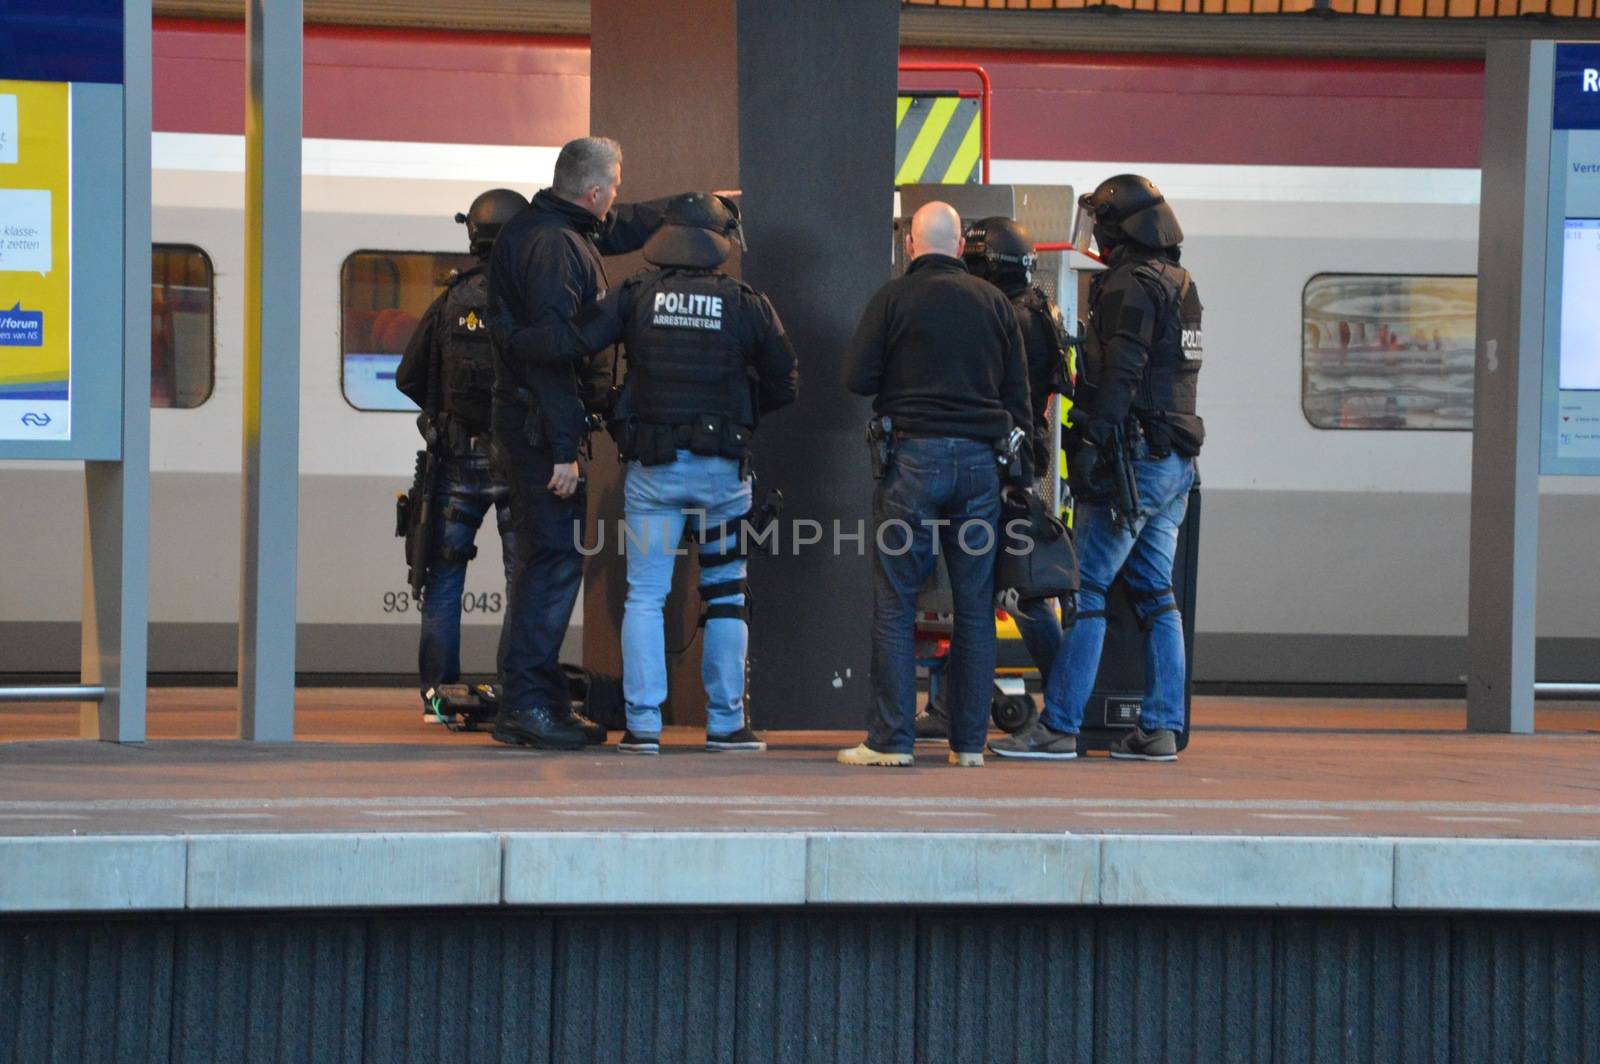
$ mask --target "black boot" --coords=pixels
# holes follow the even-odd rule
[[[581,732],[589,745],[600,745],[606,743],[608,736],[608,729],[574,709],[569,709],[568,715],[563,722],[567,726]]]
[[[502,743],[554,750],[581,750],[586,744],[585,734],[559,718],[547,707],[540,706],[518,711],[502,707],[495,719],[491,731],[491,737]]]

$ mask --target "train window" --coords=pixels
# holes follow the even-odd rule
[[[347,403],[359,410],[388,411],[415,411],[418,407],[395,388],[395,373],[403,353],[423,313],[441,291],[454,270],[467,268],[476,260],[469,254],[372,250],[360,250],[346,257],[341,269],[341,360],[342,390]]]
[[[1471,430],[1476,303],[1476,278],[1455,276],[1320,274],[1312,277],[1303,290],[1302,408],[1309,423],[1320,429],[1351,429]]]
[[[193,245],[155,244],[152,249],[151,407],[191,409],[202,405],[212,393],[214,377],[214,269],[205,251]]]

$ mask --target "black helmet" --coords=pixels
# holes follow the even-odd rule
[[[1181,245],[1183,233],[1176,216],[1155,184],[1143,176],[1124,174],[1105,179],[1092,193],[1079,197],[1080,208],[1093,219],[1095,236],[1104,251],[1127,238],[1154,251]]]
[[[974,275],[993,281],[1003,278],[1026,282],[1036,261],[1034,245],[1025,226],[1005,216],[994,216],[971,223],[965,230],[964,261]]]
[[[485,192],[476,197],[466,213],[457,213],[455,220],[466,225],[471,253],[482,256],[487,254],[503,225],[528,206],[528,202],[522,195],[509,189],[497,188]]]
[[[730,235],[738,232],[739,220],[736,206],[727,198],[706,193],[688,193],[671,198],[665,210],[662,224],[643,246],[643,257],[654,266],[708,269],[720,266],[731,253]]]

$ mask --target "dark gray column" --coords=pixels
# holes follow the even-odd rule
[[[870,653],[870,539],[833,551],[835,526],[849,533],[870,519],[870,487],[861,435],[868,407],[843,389],[842,350],[868,297],[888,278],[892,244],[893,144],[899,9],[894,0],[822,5],[794,0],[694,0],[665,9],[649,0],[595,0],[592,6],[592,132],[621,139],[625,149],[623,196],[635,199],[688,188],[741,187],[749,248],[742,261],[743,277],[772,298],[801,357],[801,400],[763,423],[755,445],[759,493],[777,486],[788,499],[781,557],[757,557],[752,561],[751,712],[757,726],[787,728],[859,725],[867,708]],[[607,671],[619,668],[618,633],[625,573],[612,548],[590,562],[584,621],[586,666]],[[590,468],[591,512],[609,522],[620,509],[620,475],[599,445]],[[700,720],[703,709],[696,654],[686,655],[673,671],[671,720]],[[682,572],[668,611],[668,648],[687,641],[698,605]],[[789,533],[796,520],[817,521],[822,541],[795,552]]]
[[[1550,43],[1491,43],[1487,53],[1479,247],[1477,345],[1471,496],[1468,644],[1468,731],[1533,732],[1534,709],[1540,393],[1544,343],[1550,166],[1550,126],[1554,49]]]

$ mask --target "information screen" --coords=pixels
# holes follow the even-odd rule
[[[1565,223],[1563,267],[1559,388],[1564,391],[1600,391],[1600,219],[1569,219]]]

